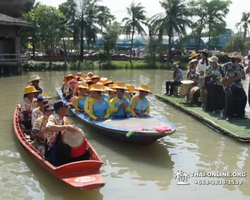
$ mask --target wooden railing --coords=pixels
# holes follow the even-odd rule
[[[0,54],[0,63],[5,62],[16,62],[20,63],[21,62],[25,62],[25,63],[29,61],[30,60],[30,56],[28,56],[25,54]]]

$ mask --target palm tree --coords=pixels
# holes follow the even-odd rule
[[[243,36],[245,41],[247,33],[247,32],[249,28],[248,26],[250,23],[250,12],[247,13],[245,12],[242,13],[241,21],[236,24],[236,26],[237,28],[242,27],[244,31],[244,35]]]
[[[136,33],[143,36],[143,35],[147,35],[145,31],[142,26],[143,25],[147,26],[145,13],[145,9],[144,8],[140,3],[136,4],[133,1],[129,7],[127,7],[127,14],[130,16],[128,17],[123,18],[122,23],[125,23],[124,28],[125,34],[129,36],[131,35],[131,39],[130,56],[130,60],[131,66],[132,68],[132,63],[131,58],[132,54],[133,42],[135,33]]]
[[[96,13],[97,17],[98,23],[100,26],[101,33],[103,32],[103,28],[107,27],[107,26],[111,25],[111,22],[115,20],[115,16],[112,15],[109,8],[105,6],[98,6],[97,9],[97,15]]]
[[[190,15],[189,9],[186,4],[185,1],[181,0],[165,0],[161,2],[160,1],[161,6],[165,11],[164,13],[160,13],[155,15],[151,18],[151,26],[153,31],[154,29],[154,34],[157,34],[160,39],[162,39],[163,34],[167,34],[168,36],[168,62],[172,61],[171,60],[171,43],[174,29],[181,37],[181,35],[186,36],[186,29],[189,25],[190,27],[191,22],[188,18]]]

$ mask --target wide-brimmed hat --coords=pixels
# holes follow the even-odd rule
[[[40,94],[44,96],[49,100],[54,98],[52,97],[51,97],[45,93]]]
[[[210,57],[212,58],[208,58],[209,63],[210,62],[213,62],[218,64],[218,57],[214,56]]]
[[[39,90],[35,90],[37,89],[33,86],[29,86],[25,87],[23,94],[27,94],[32,93],[41,92]]]
[[[93,77],[93,72],[88,72],[87,75],[87,76],[91,75],[90,76],[92,75]]]
[[[233,58],[237,58],[241,59],[242,62],[244,59],[244,57],[238,52],[232,52],[234,53],[229,53],[228,57]]]
[[[126,84],[127,91],[125,92],[134,93],[138,92],[137,90],[136,92],[134,85]]]
[[[204,49],[201,51],[209,55],[209,50],[208,49]]]
[[[42,81],[45,79],[38,76],[40,75],[31,75],[29,80],[28,83],[29,84],[33,81]]]
[[[89,85],[86,83],[80,83],[77,87],[77,89],[89,89]]]
[[[105,92],[105,90],[103,86],[104,85],[96,84],[92,84],[90,87],[89,91],[96,91]]]
[[[134,89],[137,91],[145,91],[151,94],[153,93],[151,92],[149,86],[145,84],[140,84],[138,88]]]
[[[188,63],[198,62],[198,60],[197,59],[193,59]]]
[[[77,80],[76,76],[72,74],[69,74],[65,76],[64,79],[64,83],[67,83],[67,78],[69,77],[73,77],[74,80]]]
[[[91,77],[92,81],[94,79],[98,79],[98,81],[100,81],[100,77],[96,75],[95,75]]]
[[[108,79],[108,81],[107,79],[104,83],[104,85],[109,84],[113,84],[114,82],[113,81]]]
[[[189,59],[191,59],[201,54],[194,52],[193,51],[190,55]]]
[[[122,89],[126,90],[127,88],[126,89],[126,84],[123,82],[115,82],[115,85],[114,83],[113,89]]]
[[[109,87],[105,86],[105,91],[110,92],[116,92],[118,91]]]

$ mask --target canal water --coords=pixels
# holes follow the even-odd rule
[[[25,73],[21,76],[5,77],[0,78],[0,102],[1,106],[0,125],[0,199],[51,199],[55,200],[64,199],[109,200],[150,200],[154,199],[161,200],[192,200],[201,199],[205,200],[230,199],[249,199],[250,193],[250,169],[249,144],[240,143],[229,137],[219,134],[191,117],[158,100],[152,95],[148,96],[151,103],[151,114],[165,118],[175,124],[178,130],[172,135],[161,139],[149,146],[143,146],[126,143],[118,143],[98,133],[83,125],[80,120],[75,117],[69,117],[72,124],[76,124],[84,130],[89,141],[103,160],[101,171],[107,184],[102,188],[94,191],[79,191],[65,184],[51,175],[31,159],[16,137],[13,130],[12,119],[15,105],[21,102],[23,90],[31,75],[36,73]],[[164,70],[122,70],[110,71],[94,71],[96,75],[109,77],[115,81],[122,81],[137,86],[141,83],[148,84],[155,95],[165,93],[165,81],[171,79],[173,72]],[[55,87],[60,86],[64,75],[70,72],[38,72],[37,74],[46,79],[40,84],[49,96],[56,97]],[[189,174],[198,172],[228,172],[232,173],[239,172],[247,173],[246,177],[221,178],[193,177]],[[184,181],[190,185],[179,185],[179,180],[175,175],[181,170],[190,175]],[[242,185],[233,185],[225,184],[225,180],[243,181]],[[243,82],[246,89],[248,80]],[[207,180],[211,182],[201,182]]]

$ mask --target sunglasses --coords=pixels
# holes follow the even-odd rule
[[[43,106],[44,105],[48,104],[48,102],[43,102]]]

